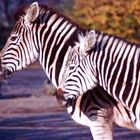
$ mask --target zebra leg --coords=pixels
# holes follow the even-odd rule
[[[67,108],[68,113],[71,115],[72,119],[73,119],[78,123],[82,125],[88,126],[90,129],[94,140],[103,140],[101,139],[108,140],[113,140],[113,133],[112,129],[113,129],[112,125],[113,121],[113,102],[112,104],[109,102],[112,102],[108,96],[110,96],[106,93],[102,93],[104,92],[97,89],[99,88],[94,88],[94,89],[87,92],[77,98],[77,100],[74,100],[75,103],[73,103],[68,107]],[[103,96],[104,98],[101,97]]]
[[[109,111],[105,110],[103,111],[101,108],[99,111],[98,109],[97,115],[94,116],[94,118],[97,117],[96,120],[92,120],[91,118],[92,123],[92,127],[91,125],[90,130],[94,139],[95,140],[113,140],[113,123],[111,118],[108,118],[108,114],[105,114],[102,112],[107,111],[106,113]],[[101,115],[102,113],[103,115],[103,116]]]
[[[101,139],[108,140],[113,140],[113,115],[114,117],[113,110],[114,106],[116,106],[117,102],[109,95],[100,87],[96,87],[92,90],[90,91],[88,91],[87,97],[82,96],[84,101],[86,97],[87,98],[89,103],[87,110],[85,110],[85,114],[88,114],[89,119],[92,121],[92,126],[90,128],[92,135],[94,139],[95,140],[103,140]],[[81,101],[81,104],[83,104],[83,101]],[[84,109],[84,106],[83,107]]]

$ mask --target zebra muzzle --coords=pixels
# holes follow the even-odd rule
[[[64,90],[63,88],[58,88],[56,93],[56,97],[59,103],[63,106],[67,108],[70,107],[75,108],[75,106],[77,98],[73,97],[74,98],[65,98],[64,94],[67,94]],[[71,113],[69,111],[69,115],[70,114],[73,113],[73,108],[71,112]]]
[[[65,106],[67,101],[64,97],[64,90],[62,88],[58,88],[56,93],[56,97],[60,105],[61,104],[63,106]]]
[[[0,80],[2,80],[9,79],[11,75],[11,71],[7,69],[1,69],[0,72]]]
[[[11,75],[12,72],[9,70],[5,68],[2,68],[2,63],[0,58],[0,80],[2,80],[9,79]],[[0,54],[0,56],[1,56],[1,55]]]

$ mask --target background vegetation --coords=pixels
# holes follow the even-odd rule
[[[0,38],[0,47],[1,49],[4,45],[6,40],[14,24],[13,15],[14,13],[21,5],[31,3],[34,1],[38,1],[40,3],[46,4],[51,6],[52,7],[56,8],[64,13],[71,18],[76,22],[82,26],[86,28],[94,29],[106,32],[111,34],[115,34],[122,37],[127,39],[128,40],[140,43],[140,0],[1,0],[0,5],[0,33],[1,31]]]
[[[100,30],[111,34],[115,34],[122,37],[132,41],[140,43],[140,0],[74,0],[74,4],[72,10],[72,11],[70,14],[71,18],[77,22],[81,25],[88,28]]]

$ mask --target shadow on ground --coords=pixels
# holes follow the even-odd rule
[[[0,100],[4,100],[5,98],[5,100],[10,99],[20,98],[31,97],[33,95],[29,94],[25,94],[17,95],[12,94],[14,95],[10,94],[12,95],[2,95],[0,96]]]
[[[72,121],[66,113],[62,111],[58,112],[56,112],[45,114],[39,115],[35,115],[19,117],[12,117],[0,120],[0,140],[92,140],[92,138],[89,129],[86,127],[81,126]],[[137,132],[132,131],[116,127],[115,130],[115,140],[139,140],[140,138],[140,134]]]
[[[22,117],[16,117],[4,119],[0,121],[0,140],[65,140],[79,140],[77,139],[84,140],[92,140],[90,133],[88,128],[78,125],[71,120],[68,115],[63,112],[55,113],[49,113],[46,115],[38,115]]]

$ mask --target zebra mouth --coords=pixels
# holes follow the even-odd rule
[[[60,88],[58,88],[56,94],[55,94],[59,104],[62,104],[64,107],[66,100],[64,98],[63,93],[65,92]]]
[[[11,73],[12,73],[10,70],[6,69],[2,69],[0,72],[0,80],[10,79],[9,78],[11,77]]]

